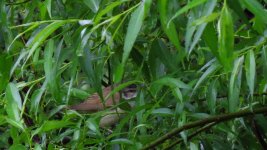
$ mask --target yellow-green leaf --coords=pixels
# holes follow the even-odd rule
[[[226,71],[230,71],[232,67],[234,58],[233,54],[234,44],[234,32],[232,18],[231,13],[226,4],[226,2],[221,12],[221,16],[219,22],[218,22],[219,42],[219,46],[218,50],[219,58],[221,63],[224,67]]]
[[[175,26],[173,22],[170,22],[169,27],[167,27],[168,19],[167,12],[167,8],[166,6],[168,1],[164,0],[159,0],[158,3],[158,7],[160,15],[160,21],[162,25],[162,27],[164,31],[172,43],[176,48],[177,50],[181,50],[180,42],[178,36]]]
[[[32,41],[32,42],[29,43],[28,46],[30,48],[27,58],[25,62],[26,64],[26,62],[32,55],[36,49],[38,47],[46,40],[49,35],[50,35],[57,29],[61,26],[67,22],[65,21],[56,21],[52,23],[47,26],[41,31],[35,35],[35,36]]]
[[[231,73],[230,81],[229,86],[229,92],[228,97],[229,95],[228,101],[229,101],[228,105],[229,109],[229,112],[233,112],[237,111],[238,106],[239,102],[239,96],[241,83],[242,73],[242,67],[244,59],[244,56],[241,57],[235,61],[233,69]]]
[[[248,54],[246,56],[245,66],[246,76],[247,84],[249,88],[250,94],[253,97],[254,90],[255,78],[256,69],[255,58],[253,50],[250,50]]]

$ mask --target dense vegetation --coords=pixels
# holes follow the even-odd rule
[[[267,87],[267,9],[266,0],[145,0],[139,1],[121,0],[0,0],[0,115],[0,148],[21,149],[55,149],[62,148],[83,149],[88,148],[97,149],[148,149],[154,147],[161,149],[167,148],[182,149],[259,149],[267,147],[266,91]],[[117,106],[127,111],[124,117],[116,126],[109,128],[100,128],[98,124],[101,117],[105,111],[91,114],[85,114],[64,108],[69,105],[81,102],[96,91],[101,96],[103,86],[121,83],[122,87],[135,83],[140,85],[138,95],[135,99],[136,107],[131,109],[127,103]]]

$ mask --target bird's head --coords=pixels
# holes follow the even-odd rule
[[[137,96],[137,85],[136,84],[132,84],[128,86],[121,91],[122,97],[123,98],[127,100],[134,98]]]

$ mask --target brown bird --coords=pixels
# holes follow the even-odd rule
[[[93,113],[91,112],[96,112],[104,110],[104,106],[99,95],[96,93],[92,94],[87,100],[79,104],[70,106],[69,108],[75,110],[79,111],[88,112]],[[133,85],[130,85],[120,91],[116,93],[105,101],[105,107],[108,108],[120,103],[121,97],[121,95],[123,99],[128,100],[133,98],[136,97],[137,93],[137,87],[135,84],[131,84]],[[118,108],[119,109],[111,110],[109,113],[109,114],[101,118],[100,122],[100,126],[103,127],[109,126],[114,124],[118,122],[121,117],[120,113],[123,113],[124,111]],[[114,89],[110,86],[109,86],[103,89],[103,96],[104,98],[110,94],[110,92]]]

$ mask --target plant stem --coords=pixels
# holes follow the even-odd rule
[[[203,126],[207,124],[215,122],[218,123],[230,120],[236,118],[248,116],[257,114],[266,113],[267,111],[267,107],[263,107],[261,108],[257,108],[252,111],[250,109],[238,111],[238,112],[231,113],[218,115],[211,117],[207,118],[197,121],[189,123],[177,128],[175,128],[169,132],[159,138],[142,148],[143,150],[150,149],[162,143],[166,140],[179,133],[185,130],[200,126]]]

